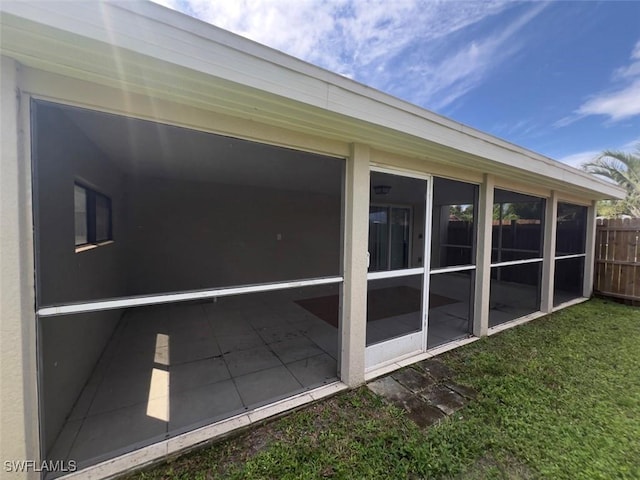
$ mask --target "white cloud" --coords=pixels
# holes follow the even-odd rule
[[[635,45],[631,54],[629,64],[614,70],[612,77],[616,85],[615,89],[595,95],[586,100],[574,113],[555,122],[554,127],[564,127],[588,116],[601,115],[608,117],[609,121],[615,122],[640,115],[640,40]]]
[[[580,168],[583,164],[593,160],[601,153],[601,150],[591,150],[568,155],[557,160],[560,162],[576,168]]]
[[[612,121],[616,121],[632,117],[640,114],[640,74],[637,79],[627,87],[612,93],[601,95],[590,99],[586,102],[578,109],[577,113],[582,116],[595,115],[604,115],[609,116]]]
[[[638,145],[640,145],[640,138],[636,138],[620,146],[615,147],[605,146],[598,150],[592,150],[580,152],[568,155],[559,159],[560,162],[577,168],[581,168],[583,164],[592,161],[605,150],[615,150],[630,153],[635,151]]]
[[[492,68],[519,50],[514,34],[546,7],[547,3],[539,3],[529,8],[518,18],[501,26],[499,32],[481,36],[467,43],[453,42],[452,37],[458,32],[514,7],[514,3],[501,0],[482,2],[425,2],[421,0],[407,0],[388,2],[376,0],[218,0],[155,0],[160,3],[353,79],[419,104],[433,108],[444,108],[478,85]]]
[[[428,81],[424,83],[421,98],[418,96],[418,103],[428,104],[437,110],[444,108],[479,85],[491,70],[518,52],[523,45],[513,38],[525,25],[539,14],[548,5],[544,3],[539,3],[499,31],[482,39],[472,42],[455,52],[449,51],[439,64],[426,64],[422,67]]]

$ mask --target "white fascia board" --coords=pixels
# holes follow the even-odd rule
[[[129,52],[218,79],[255,91],[251,94],[245,91],[246,101],[263,96],[272,103],[275,96],[300,105],[296,108],[290,105],[292,126],[296,124],[296,114],[303,119],[305,106],[314,108],[314,114],[306,118],[307,128],[313,128],[317,134],[329,134],[338,138],[335,122],[341,123],[342,135],[352,140],[378,145],[382,134],[413,138],[414,142],[407,142],[406,154],[415,156],[418,151],[426,158],[440,160],[439,155],[473,166],[474,160],[482,167],[497,169],[502,175],[509,174],[557,187],[567,184],[581,194],[597,198],[622,198],[625,192],[616,186],[571,167],[441,116],[351,80],[198,20],[150,2],[38,2],[4,1],[0,5],[2,17],[2,36],[8,37],[20,29],[20,18],[33,22],[27,28],[33,29],[36,24],[52,28],[45,35],[57,38],[56,55],[63,57],[65,48],[76,48],[76,54],[64,56],[64,67],[84,72],[105,67],[98,60],[94,66],[79,58],[77,37],[87,39],[87,53],[96,48],[96,42],[108,46],[116,63],[111,75],[116,79],[128,76],[131,65],[127,56]],[[20,52],[19,41],[13,44],[14,49],[4,50],[2,37],[0,44],[4,54],[38,66],[47,61],[47,42],[42,43],[40,52]],[[129,86],[138,81],[143,89],[151,79],[144,76],[144,63],[138,63],[134,68],[139,74],[127,78]],[[155,68],[150,71],[161,84],[162,71]]]

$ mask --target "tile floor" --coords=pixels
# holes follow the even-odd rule
[[[566,302],[580,298],[582,298],[582,292],[573,292],[556,289],[554,292],[554,297],[553,302],[554,308]]]
[[[447,273],[431,275],[430,285],[431,293],[454,300],[456,302],[429,309],[429,317],[427,343],[429,349],[469,336],[472,326],[470,320],[472,314],[471,307],[471,282],[472,276],[467,272]]]
[[[491,278],[490,308],[489,315],[489,327],[493,327],[516,319],[540,310],[540,298],[538,286],[504,281],[499,281]]]
[[[129,309],[125,311],[119,326],[78,400],[48,457],[52,459],[74,459],[83,467],[276,400],[337,380],[338,330],[298,305],[295,300],[337,294],[337,285],[306,288],[222,298],[215,302],[187,303]],[[428,343],[429,349],[469,335],[468,279],[452,277],[440,284],[443,290],[434,293],[456,299],[456,302],[434,308],[429,311]],[[390,338],[399,327],[401,334],[416,321],[412,313],[371,322],[366,330]],[[530,289],[515,290],[508,295],[512,299],[531,295]],[[508,312],[511,319],[518,312]]]
[[[469,301],[460,301],[460,302],[435,308],[429,310],[429,319],[427,341],[427,347],[430,349],[470,335],[471,326],[469,321],[470,309]]]
[[[82,467],[256,407],[337,380],[338,330],[300,307],[294,300],[337,293],[336,285],[217,299],[215,303],[187,303],[128,309],[93,374],[84,389],[49,455],[50,459],[74,459]]]

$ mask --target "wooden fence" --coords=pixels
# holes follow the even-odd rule
[[[640,217],[630,219],[610,219],[598,220],[596,230],[595,255],[594,290],[596,294],[634,301],[640,301]]]

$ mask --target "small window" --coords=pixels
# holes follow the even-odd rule
[[[75,216],[75,246],[88,244],[87,225],[87,190],[79,185],[75,185],[74,188]]]
[[[74,188],[75,224],[75,247],[82,247],[88,245],[93,245],[112,240],[112,217],[111,202],[110,198],[91,189],[75,183]]]

